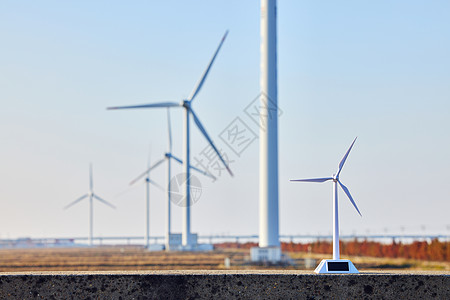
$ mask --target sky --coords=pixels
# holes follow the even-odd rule
[[[245,111],[259,95],[259,1],[70,1],[4,1],[0,2],[0,238],[35,237],[79,237],[88,235],[88,202],[84,201],[64,211],[64,206],[87,192],[89,163],[93,164],[95,193],[116,206],[115,210],[98,202],[94,204],[94,236],[142,236],[145,231],[145,189],[142,184],[130,189],[129,182],[146,169],[149,154],[151,162],[158,161],[167,149],[166,110],[107,111],[105,107],[168,101],[178,102],[189,96],[226,30],[229,34],[193,107],[215,143],[229,158],[234,177],[222,172],[215,182],[198,174],[202,187],[201,197],[192,208],[192,232],[200,234],[258,234],[258,126]],[[354,138],[359,136],[341,174],[341,180],[350,190],[363,216],[359,216],[341,190],[340,201],[341,234],[394,233],[450,233],[450,193],[448,187],[448,173],[450,169],[450,30],[448,1],[310,1],[278,0],[278,8],[279,158],[279,209],[281,234],[330,234],[332,230],[332,184],[290,183],[290,179],[330,176],[335,172],[339,162]],[[164,192],[151,188],[151,236],[164,235]],[[240,122],[257,135],[236,154],[223,136],[234,122]],[[182,156],[182,109],[171,109],[174,154]],[[192,156],[200,160],[207,143],[192,122]],[[173,232],[181,232],[181,208],[173,206]],[[165,182],[165,166],[152,172],[152,178],[162,186]],[[173,174],[181,173],[181,167],[174,165]]]

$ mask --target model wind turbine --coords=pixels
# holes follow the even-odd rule
[[[359,273],[358,271],[350,260],[341,260],[339,252],[339,229],[338,206],[338,185],[340,186],[360,216],[361,214],[347,187],[340,181],[339,176],[347,158],[357,138],[355,138],[339,164],[337,172],[331,177],[322,178],[304,179],[290,180],[296,182],[308,182],[321,183],[332,180],[333,182],[333,260],[322,260],[318,267],[315,270],[316,273]]]
[[[185,112],[184,117],[184,164],[183,164],[185,179],[185,185],[184,194],[182,244],[185,250],[189,250],[196,246],[195,241],[191,240],[190,203],[191,205],[190,196],[190,116],[192,115],[195,123],[200,131],[209,143],[218,156],[221,161],[231,175],[233,175],[228,165],[214,144],[192,107],[192,103],[193,101],[200,91],[203,85],[215,59],[226,38],[228,32],[226,32],[202,76],[188,99],[185,99],[180,102],[164,102],[131,106],[111,107],[107,109],[128,109],[172,107],[183,107]]]
[[[80,197],[63,208],[67,209],[72,206],[86,198],[89,198],[90,217],[89,222],[90,222],[89,237],[89,245],[92,246],[93,244],[93,200],[94,198],[99,201],[115,209],[115,206],[104,200],[95,194],[94,195],[93,186],[92,164],[90,164],[89,179],[89,192],[86,194]]]

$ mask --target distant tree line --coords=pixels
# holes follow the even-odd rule
[[[376,257],[401,258],[434,261],[450,261],[450,242],[442,242],[437,239],[432,240],[431,242],[423,241],[416,241],[412,243],[406,244],[394,241],[390,244],[386,244],[378,242],[365,240],[360,241],[356,240],[340,242],[340,251],[341,255],[363,256]],[[305,252],[325,254],[332,254],[332,241],[318,241],[310,243],[281,242],[282,251],[289,252]],[[217,249],[232,248],[241,248],[248,249],[252,247],[256,247],[258,243],[223,243],[214,245]]]

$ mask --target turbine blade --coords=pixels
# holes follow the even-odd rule
[[[152,170],[157,167],[166,160],[163,158],[155,163],[133,180],[130,183],[130,185],[132,185],[142,178],[146,175]]]
[[[86,194],[78,198],[74,201],[64,207],[64,211],[65,210],[79,202],[84,199],[88,197],[88,194]]]
[[[192,169],[204,175],[205,176],[209,177],[215,180],[216,180],[216,177],[208,172],[200,169],[193,166],[190,166],[190,169]]]
[[[133,185],[142,178],[146,175],[147,175],[148,172],[148,168],[146,171],[142,173],[137,177],[130,182],[129,185]]]
[[[152,148],[150,143],[149,148],[149,149],[147,161],[147,168],[150,168],[151,160],[151,150]]]
[[[191,112],[195,122],[197,126],[204,136],[208,141],[211,146],[214,150],[231,176],[234,176],[231,170],[228,165],[225,161],[220,153],[207,133],[205,129],[198,118],[194,111],[190,107],[190,112]]]
[[[357,138],[356,136],[351,145],[345,154],[340,163],[339,166],[336,177],[338,177],[342,169],[349,154]]]
[[[196,96],[200,90],[208,74],[213,63],[227,36],[228,32],[229,31],[226,31],[218,47],[208,65],[201,78],[194,89],[190,97],[189,96],[189,101],[192,101]]]
[[[136,187],[129,187],[116,194],[111,198],[115,199],[121,197],[125,194],[128,193],[134,189]]]
[[[162,191],[165,191],[163,187],[154,181],[150,179],[149,178],[149,183],[150,183]]]
[[[92,163],[90,163],[89,168],[90,166],[89,171],[89,177],[90,183],[89,181],[90,186],[90,190],[92,193],[93,187],[93,178]]]
[[[163,158],[161,159],[155,163],[150,167],[148,171],[150,171],[157,167],[165,161],[165,158]]]
[[[183,161],[170,153],[169,154],[169,158],[171,158],[178,162],[178,163],[183,164]]]
[[[93,197],[99,201],[109,206],[114,209],[116,208],[116,207],[105,200],[104,200],[101,198],[94,194]]]
[[[331,177],[327,177],[329,178],[321,178],[305,179],[298,179],[292,180],[292,179],[289,181],[294,182],[313,182],[320,183],[328,181],[334,179]]]
[[[191,164],[190,168],[202,174],[215,180],[216,178],[216,177],[208,172],[205,171],[195,167],[194,168]],[[171,158],[178,162],[178,163],[183,164],[183,161],[180,159],[176,157],[169,153],[169,158]]]
[[[362,217],[362,215],[359,210],[349,191],[347,187],[344,185],[338,180],[338,182],[341,187],[345,193],[348,197],[351,202],[356,210],[357,210],[358,214]]]
[[[153,108],[172,107],[176,107],[180,106],[180,104],[175,102],[163,102],[159,103],[145,104],[140,105],[126,106],[121,106],[109,107],[106,109],[110,110],[127,109],[146,108]]]
[[[167,108],[167,114],[168,130],[168,137],[169,149],[169,153],[173,152],[172,151],[172,140],[171,123],[170,112],[170,108]]]
[[[129,193],[131,191],[136,189],[147,182],[143,181],[142,184],[131,186],[133,187],[129,187],[122,191],[112,197],[114,199],[121,197],[125,194]],[[150,180],[150,183],[154,184],[157,188],[162,189],[162,191],[165,191],[161,186],[152,180]]]

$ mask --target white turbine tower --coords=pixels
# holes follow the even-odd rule
[[[161,165],[166,159],[167,163],[167,178],[166,205],[166,218],[165,239],[166,249],[169,249],[169,243],[171,231],[171,165],[171,161],[172,159],[181,164],[183,164],[183,161],[172,154],[172,138],[171,127],[170,114],[170,110],[168,107],[167,111],[168,133],[168,152],[164,153],[164,157],[152,165],[149,164],[148,169],[132,181],[129,185],[132,185],[139,180],[145,176],[146,176],[147,192],[146,203],[147,210],[146,214],[147,218],[146,224],[146,244],[149,249],[149,185],[151,183],[158,187],[158,188],[163,189],[150,178],[150,171],[151,171]],[[215,177],[208,173],[195,167],[191,166],[191,168],[200,173],[211,178],[215,179]]]
[[[302,179],[290,180],[294,182],[307,182],[322,183],[328,181],[333,181],[333,260],[323,260],[315,270],[316,273],[358,273],[357,269],[354,266],[349,260],[341,260],[339,252],[339,224],[338,201],[338,185],[341,187],[360,216],[362,216],[347,187],[340,181],[339,177],[346,160],[357,138],[355,138],[339,164],[337,172],[331,177],[307,179]]]
[[[89,208],[90,212],[89,225],[89,245],[92,246],[93,244],[93,199],[95,199],[113,208],[115,208],[115,206],[104,200],[95,194],[94,195],[93,187],[93,183],[92,164],[90,164],[89,175],[89,192],[86,194],[80,197],[63,208],[67,209],[72,206],[86,198],[89,198]]]
[[[253,261],[262,261],[269,260],[273,262],[277,262],[281,260],[281,254],[279,236],[278,184],[278,116],[277,83],[277,4],[276,0],[261,0],[261,10],[260,33],[261,38],[260,47],[260,90],[260,128],[259,187],[259,247],[251,248],[251,256]]]
[[[183,164],[185,179],[183,214],[182,245],[186,251],[195,248],[195,241],[191,241],[191,231],[190,208],[191,201],[190,200],[191,195],[190,194],[190,116],[192,115],[195,123],[200,131],[209,143],[230,174],[233,175],[227,163],[222,156],[207,133],[204,127],[195,113],[192,107],[192,102],[198,94],[202,87],[213,63],[227,35],[228,30],[223,37],[218,47],[199,81],[188,99],[185,99],[180,102],[167,102],[147,104],[131,106],[111,107],[107,109],[133,109],[140,108],[183,107],[185,112],[184,125],[184,164]]]

